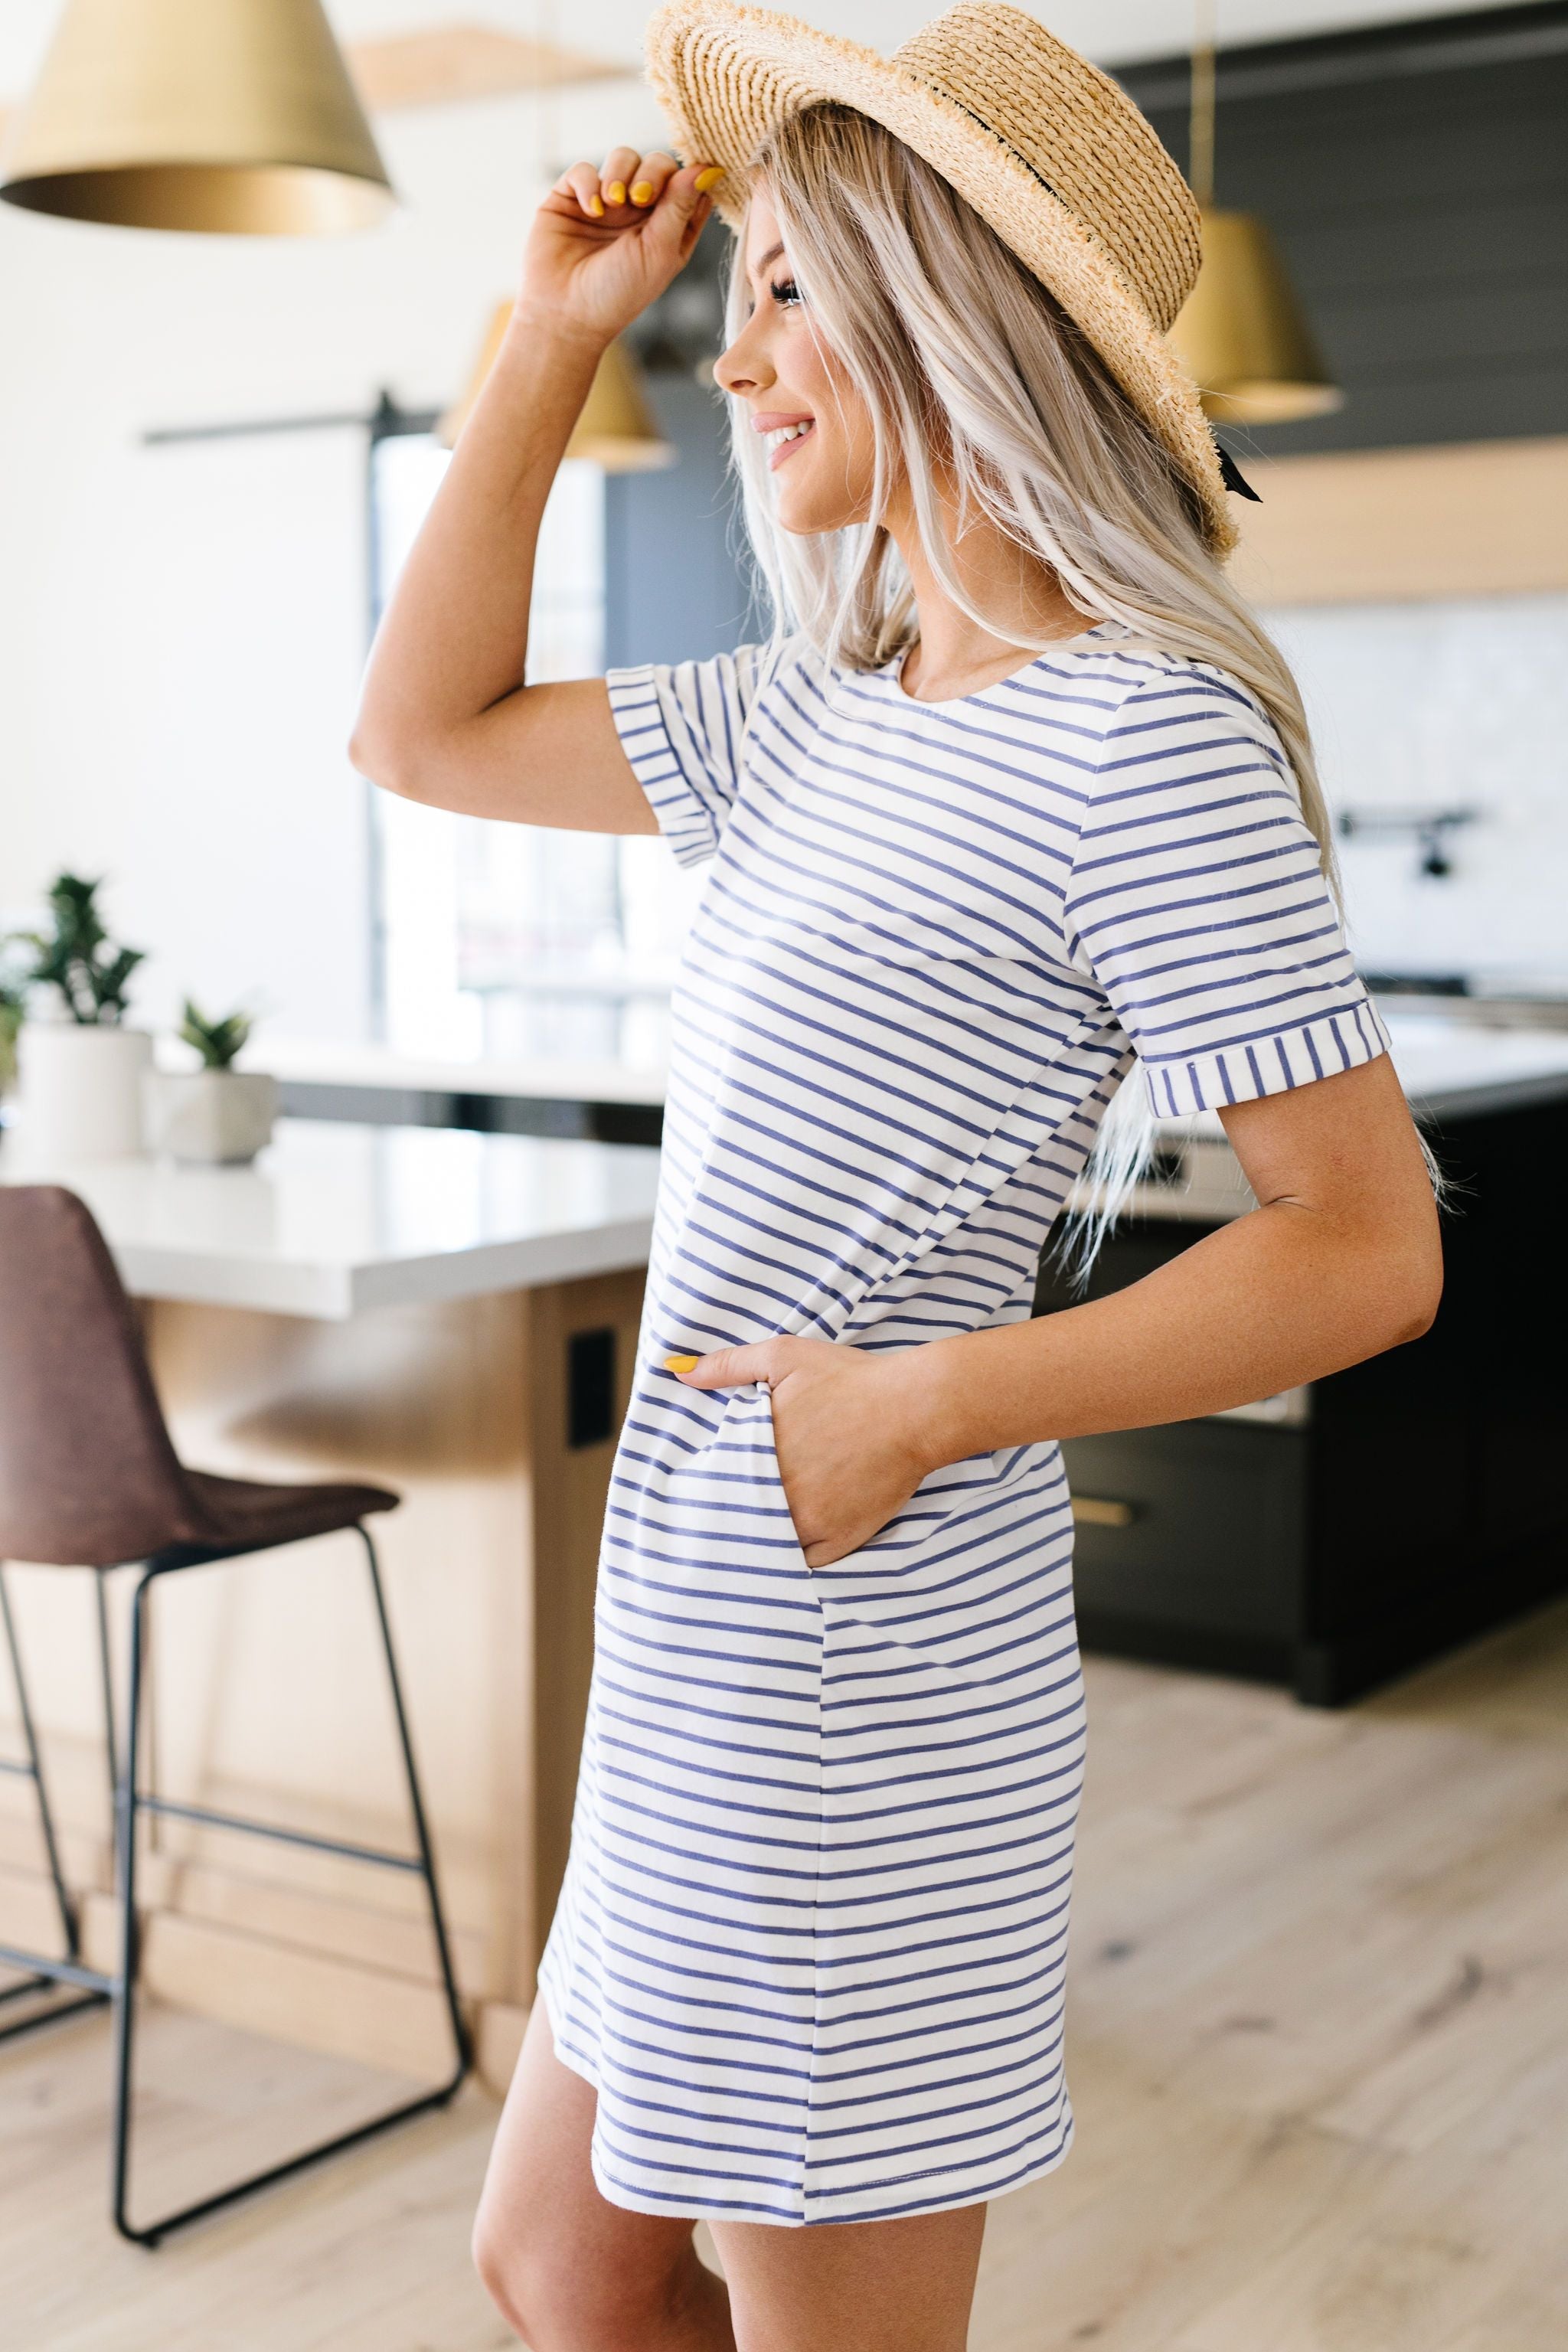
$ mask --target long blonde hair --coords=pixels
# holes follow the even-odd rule
[[[908,479],[929,561],[947,594],[982,626],[998,623],[971,602],[952,563],[937,484],[939,465],[956,488],[961,514],[986,518],[1057,576],[1079,610],[1121,624],[1174,655],[1221,666],[1255,696],[1279,734],[1327,873],[1332,875],[1331,838],[1300,694],[1286,661],[1205,545],[1198,499],[1086,337],[1041,283],[935,170],[884,128],[848,108],[825,102],[787,116],[758,153],[755,169],[773,199],[813,320],[868,411],[876,440],[875,513],[900,471]],[[914,637],[917,624],[910,587],[893,543],[875,521],[831,535],[795,538],[775,524],[759,436],[739,429],[732,436],[749,534],[782,628],[802,630],[834,663],[858,671],[879,667]],[[743,323],[746,282],[739,266],[731,278],[731,334]],[[1004,634],[1028,646],[1010,614]]]
[[[1172,654],[1223,667],[1255,697],[1279,734],[1331,887],[1336,886],[1331,835],[1300,696],[1286,661],[1206,547],[1198,499],[1081,331],[1047,290],[934,169],[882,127],[845,106],[819,103],[787,117],[759,152],[754,171],[773,200],[813,323],[867,407],[875,436],[874,518],[900,472],[908,480],[928,561],[952,602],[984,626],[998,626],[967,594],[951,558],[937,469],[956,490],[960,518],[984,517],[1057,576],[1077,607]],[[781,635],[801,630],[833,664],[858,671],[879,667],[913,639],[919,625],[910,583],[893,541],[875,521],[816,538],[784,533],[773,516],[763,444],[736,416],[732,442],[747,529]],[[1100,1123],[1087,1174],[1100,1205],[1068,1223],[1065,1248],[1081,1278],[1149,1154],[1154,1125],[1142,1088],[1125,1087]],[[740,332],[749,295],[738,260],[730,285],[729,333]],[[1025,646],[1013,614],[997,632]]]

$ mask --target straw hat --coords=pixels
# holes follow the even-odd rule
[[[1164,338],[1197,278],[1201,257],[1200,215],[1184,180],[1148,121],[1118,85],[1026,13],[999,0],[960,0],[888,58],[770,10],[715,0],[666,0],[647,28],[648,76],[685,153],[724,168],[715,203],[732,228],[744,212],[747,169],[766,135],[786,116],[819,101],[840,102],[880,123],[934,167],[1051,291],[1083,330],[1202,499],[1210,548],[1222,554],[1236,543],[1217,449],[1193,385]]]

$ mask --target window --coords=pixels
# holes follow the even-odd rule
[[[569,833],[460,817],[376,794],[378,951],[384,1039],[400,1053],[443,1057],[617,1059],[642,1066],[664,1061],[668,990],[693,892],[658,840]],[[528,656],[529,676],[538,681],[602,674],[605,664],[605,499],[602,470],[581,461],[563,465],[541,530]],[[426,433],[381,436],[373,448],[374,586],[378,610],[390,591],[447,463],[447,453]]]

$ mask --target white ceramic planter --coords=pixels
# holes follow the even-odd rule
[[[277,1111],[278,1084],[270,1074],[204,1069],[189,1072],[148,1071],[142,1081],[147,1145],[150,1151],[179,1160],[209,1164],[247,1163],[269,1142]]]
[[[29,1155],[47,1161],[134,1157],[142,1151],[141,1081],[152,1060],[152,1038],[148,1032],[121,1026],[84,1026],[72,1022],[39,1022],[28,1019],[23,1023],[18,1038],[17,1117]]]

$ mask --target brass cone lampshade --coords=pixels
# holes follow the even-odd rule
[[[357,230],[379,219],[395,201],[364,113],[319,0],[69,0],[34,90],[16,114],[0,156],[0,196],[23,208],[77,219],[145,228],[235,234],[304,235]]]
[[[609,472],[656,470],[676,464],[679,452],[660,436],[647,402],[635,358],[618,340],[608,347],[600,362],[584,406],[563,455],[568,459],[588,459]],[[451,447],[476,404],[503,341],[513,306],[503,301],[493,313],[481,353],[465,394],[442,417],[437,428],[437,437]]]
[[[1326,415],[1342,406],[1343,395],[1331,379],[1294,292],[1277,247],[1264,221],[1250,214],[1205,208],[1203,216],[1203,262],[1197,283],[1171,330],[1169,340],[1198,386],[1205,413],[1215,422],[1267,424]]]

